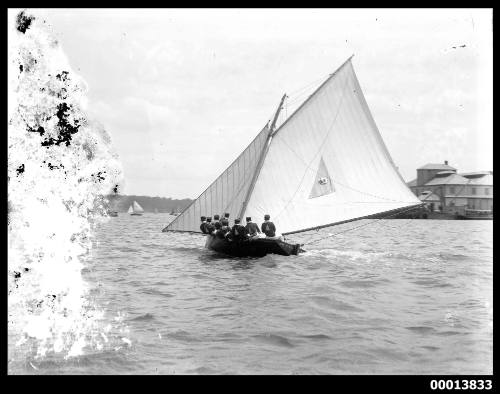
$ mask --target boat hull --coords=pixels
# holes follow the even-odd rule
[[[276,239],[262,238],[258,238],[247,240],[240,242],[234,242],[211,235],[207,235],[205,247],[217,252],[239,257],[251,256],[260,257],[270,254],[275,254],[287,256],[294,255],[305,251],[300,248],[300,244],[292,244]]]
[[[142,216],[142,213],[132,213],[129,215],[134,216]]]

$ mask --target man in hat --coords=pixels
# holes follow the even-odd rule
[[[215,229],[214,234],[217,238],[224,238],[225,233],[224,233],[222,229],[222,225],[221,222],[217,221],[214,224]]]
[[[234,225],[231,230],[232,238],[235,241],[241,241],[247,238],[247,233],[246,228],[242,225],[240,223],[240,219],[238,218],[234,220]]]
[[[212,221],[212,219],[211,217],[207,217],[207,224],[206,228],[207,234],[212,234],[212,233],[215,229],[215,228],[211,221]]]
[[[265,233],[266,237],[275,237],[276,233],[276,228],[273,222],[270,221],[270,216],[271,215],[267,214],[264,217],[264,223],[262,223],[261,228],[262,232]]]
[[[201,216],[201,220],[200,229],[201,230],[203,234],[207,234],[207,230],[206,227],[207,225],[206,218],[205,216]]]
[[[261,233],[261,231],[256,223],[254,223],[251,221],[251,217],[246,217],[246,221],[247,223],[245,227],[247,231],[249,237],[253,237],[256,236]]]
[[[214,215],[214,223],[213,221],[214,227],[216,223],[220,223],[220,216],[218,215]]]
[[[230,214],[228,213],[224,213],[224,217],[228,222],[229,224],[229,218]]]
[[[229,226],[229,222],[224,217],[221,221],[222,226],[221,229],[222,234],[223,232],[224,237],[228,238],[229,237],[231,233],[231,229]]]

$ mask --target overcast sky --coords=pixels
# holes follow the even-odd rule
[[[89,113],[105,126],[122,161],[126,184],[122,193],[179,198],[195,198],[237,157],[271,117],[284,93],[290,93],[316,81],[316,85],[354,53],[353,65],[370,108],[383,138],[401,174],[407,181],[416,177],[416,168],[426,163],[447,161],[460,171],[492,170],[492,77],[492,10],[474,10],[300,9],[123,9],[119,10],[83,9],[46,9],[33,12],[47,20],[56,34],[74,70],[82,75],[89,85]],[[291,102],[287,114],[294,108]]]

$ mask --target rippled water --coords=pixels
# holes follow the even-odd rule
[[[105,338],[105,347],[86,347],[84,355],[67,359],[55,353],[36,360],[32,352],[9,343],[9,372],[43,374],[339,374],[491,374],[493,346],[493,266],[492,221],[382,220],[306,247],[307,253],[290,257],[271,255],[261,258],[227,258],[205,249],[202,235],[161,233],[161,229],[172,217],[166,214],[146,214],[140,217],[121,214],[100,226],[84,276],[92,288],[91,297],[104,311],[109,322],[121,321],[121,328],[98,334]],[[295,240],[302,241],[359,226],[363,221],[296,236]]]

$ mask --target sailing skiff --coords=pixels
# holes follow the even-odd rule
[[[129,208],[128,213],[133,216],[141,216],[144,211],[142,207],[135,201],[134,201],[132,205]]]
[[[409,189],[400,175],[383,141],[368,107],[353,68],[351,56],[331,75],[276,129],[276,122],[286,96],[283,97],[271,123],[266,125],[250,144],[222,174],[188,207],[162,230],[169,231],[200,233],[199,224],[200,217],[227,212],[243,221],[248,215],[255,221],[260,222],[265,214],[270,214],[279,232],[284,235],[295,234],[387,213],[393,213],[419,206],[421,202]],[[288,255],[297,254],[302,251],[301,245],[277,239],[256,239],[235,244],[208,234],[206,242],[206,248],[236,256],[260,256],[270,253]]]

